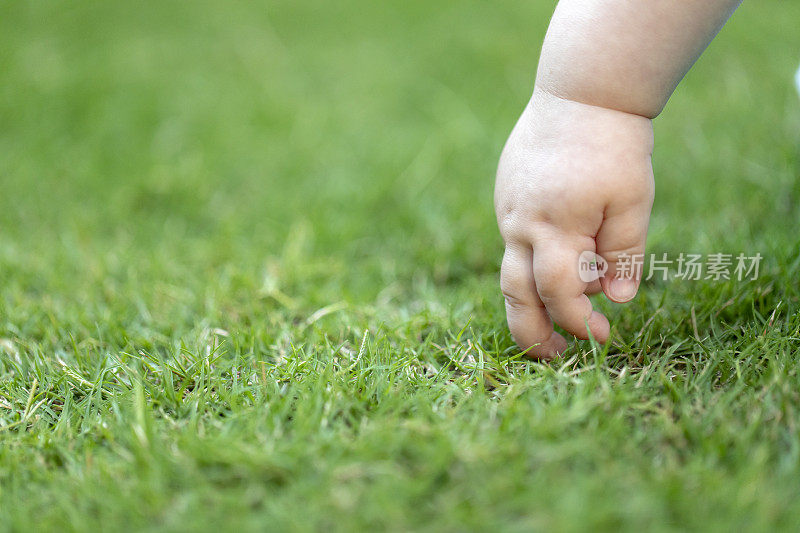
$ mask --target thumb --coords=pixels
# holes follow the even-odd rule
[[[600,280],[602,289],[606,296],[614,302],[623,303],[631,300],[637,293],[642,275],[646,236],[649,222],[650,205],[644,205],[614,214],[604,220],[596,237],[596,252],[609,264],[606,273]]]

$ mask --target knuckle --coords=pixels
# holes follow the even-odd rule
[[[570,276],[577,267],[571,264],[567,265],[560,263],[544,266],[535,270],[535,275],[538,292],[543,299],[548,298],[554,299],[569,293],[572,288],[572,280]]]
[[[503,294],[520,294],[524,288],[524,277],[518,272],[513,271],[511,267],[504,267],[501,272],[500,281],[500,287]]]
[[[520,311],[526,310],[530,308],[530,305],[521,298],[507,291],[508,290],[503,290],[502,292],[505,302],[507,309],[511,310]]]
[[[563,294],[556,290],[547,287],[539,288],[539,296],[541,300],[545,307],[549,310],[557,310],[560,306],[563,299]]]
[[[509,212],[498,216],[498,226],[500,233],[506,241],[518,240],[522,234],[522,225],[519,219],[519,216],[514,213]]]

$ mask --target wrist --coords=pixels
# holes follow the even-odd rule
[[[523,114],[522,119],[532,131],[537,132],[545,138],[557,138],[565,135],[583,138],[585,142],[599,142],[612,140],[623,145],[640,147],[652,154],[654,139],[652,119],[639,114],[587,103],[556,94],[537,85]]]
[[[626,87],[620,87],[618,82],[600,79],[593,80],[590,84],[580,84],[566,76],[566,80],[561,80],[557,74],[552,72],[546,75],[538,74],[535,84],[534,97],[537,92],[564,100],[639,116],[651,120],[658,116],[666,104],[668,97],[646,94],[648,91],[636,91]]]

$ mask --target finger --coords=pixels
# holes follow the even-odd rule
[[[564,351],[567,346],[565,339],[554,331],[553,325],[536,291],[533,274],[533,255],[530,246],[526,245],[509,243],[506,247],[501,268],[501,289],[505,298],[507,320],[512,336],[519,347],[524,350],[529,349],[527,354],[534,357],[551,358]]]
[[[600,280],[602,288],[608,298],[619,303],[630,301],[637,293],[641,279],[646,237],[650,212],[650,204],[633,207],[621,212],[612,214],[604,220],[596,237],[597,253],[609,264],[606,273]]]
[[[580,279],[578,267],[580,254],[579,245],[572,246],[576,243],[566,243],[561,239],[540,240],[535,243],[534,254],[534,276],[539,296],[553,321],[577,338],[588,339],[588,330],[598,342],[605,342],[609,336],[610,328],[608,321],[601,313],[593,311],[591,302],[585,293],[588,284]]]

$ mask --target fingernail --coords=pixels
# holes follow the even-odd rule
[[[637,289],[637,285],[636,280],[632,279],[618,278],[614,278],[610,281],[609,290],[614,301],[625,302],[631,299],[636,295]]]

